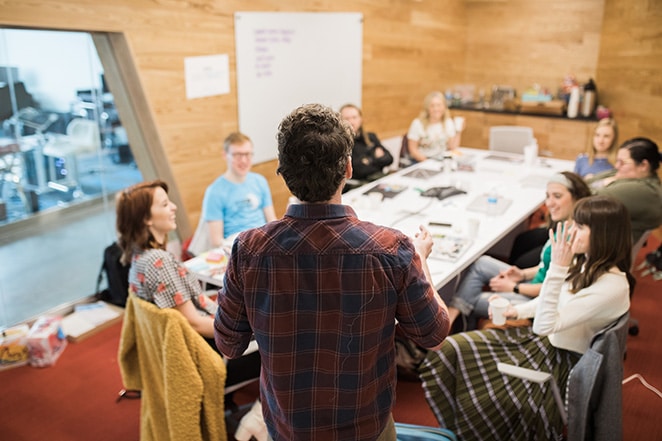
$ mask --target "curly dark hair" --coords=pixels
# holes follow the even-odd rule
[[[343,121],[339,113],[328,107],[318,104],[307,104],[294,110],[281,121],[277,135],[279,164],[277,171],[283,178],[290,191],[301,201],[312,203],[329,201],[343,183],[348,161],[350,161],[353,144],[353,138],[349,124]]]

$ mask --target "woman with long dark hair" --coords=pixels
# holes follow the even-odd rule
[[[562,422],[548,384],[530,387],[524,382],[510,382],[497,370],[497,362],[503,362],[552,373],[557,380],[563,395],[570,370],[589,347],[592,337],[629,310],[631,249],[632,245],[629,219],[625,206],[614,198],[603,196],[590,196],[579,201],[574,208],[573,223],[561,222],[549,234],[552,250],[552,261],[539,296],[529,302],[507,307],[506,318],[534,318],[533,326],[475,331],[449,336],[438,351],[430,351],[419,369],[428,402],[442,427],[449,428],[463,439],[499,440],[557,439],[562,430]]]

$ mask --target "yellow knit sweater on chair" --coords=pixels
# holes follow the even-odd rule
[[[127,302],[118,356],[121,373],[125,389],[141,390],[141,429],[140,440],[145,441],[166,441],[227,440],[224,416],[224,389],[226,370],[224,361],[189,324],[181,313],[174,309],[160,309],[155,305],[130,294]]]

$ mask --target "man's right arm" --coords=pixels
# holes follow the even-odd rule
[[[426,228],[421,225],[413,240],[415,250],[419,257],[421,262],[421,266],[426,279],[430,285],[434,288],[434,284],[429,269],[427,262],[427,259],[431,252],[433,244],[432,236]],[[439,294],[437,293],[433,297],[445,317],[448,327],[446,331],[446,336],[450,331],[451,324],[449,317],[447,306]],[[432,350],[436,350],[440,348],[443,342],[442,340],[437,346],[426,348]]]

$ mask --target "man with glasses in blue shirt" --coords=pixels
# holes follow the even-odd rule
[[[250,171],[252,166],[253,148],[252,142],[248,136],[239,132],[233,132],[224,141],[224,154],[227,165],[227,171],[213,182],[207,189],[204,196],[202,210],[203,220],[207,223],[210,242],[212,247],[218,247],[222,245],[224,239],[250,228],[256,227],[276,219],[270,191],[266,179],[261,175]]]

